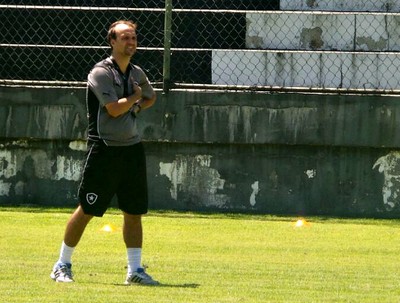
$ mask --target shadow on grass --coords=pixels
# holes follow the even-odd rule
[[[167,288],[192,288],[194,289],[199,287],[200,285],[201,284],[193,283],[176,284],[168,283],[161,283],[158,285],[151,285],[133,284],[129,285],[121,284],[114,284],[114,286],[133,287],[154,287],[158,288],[162,287]]]
[[[354,223],[367,225],[376,224],[375,220],[381,220],[378,224],[394,225],[397,229],[399,224],[398,216],[398,212],[388,212],[364,214],[352,214],[346,213],[330,215],[328,214],[311,214],[307,215],[303,214],[287,213],[266,213],[261,211],[251,210],[223,210],[219,209],[209,210],[176,210],[154,209],[150,209],[147,216],[175,218],[186,218],[190,219],[194,218],[219,219],[227,219],[269,221],[277,221],[290,222],[298,218],[307,218],[311,221],[317,222],[336,221],[340,221],[340,223]],[[31,204],[2,204],[0,207],[0,212],[18,212],[41,213],[65,213],[70,215],[77,207],[73,205],[65,207],[47,205]],[[114,207],[110,207],[107,211],[106,215],[117,215],[121,213],[120,210]]]

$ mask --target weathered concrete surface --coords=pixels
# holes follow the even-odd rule
[[[266,13],[250,13],[246,14],[247,25],[246,36],[246,47],[260,49],[316,50],[366,51],[396,51],[400,50],[399,28],[399,16],[391,14],[353,12],[355,13],[331,12],[277,12]]]
[[[159,94],[158,102],[153,108],[143,112],[140,117],[140,127],[146,141],[151,207],[157,209],[245,211],[267,213],[317,214],[371,216],[398,216],[400,211],[400,154],[397,150],[400,145],[400,104],[397,97],[278,94],[210,92],[172,92],[167,95]],[[84,160],[86,121],[84,101],[85,89],[35,88],[0,88],[0,117],[6,117],[0,120],[0,204],[76,205],[77,201],[76,193]],[[55,110],[54,114],[44,114],[42,109]],[[59,108],[68,109],[60,113]]]
[[[400,118],[400,110],[397,97],[317,95],[246,93],[228,93],[224,92],[204,93],[177,93],[171,93],[165,100],[161,97],[157,108],[149,114],[151,122],[161,118],[161,125],[144,123],[146,138],[150,140],[165,140],[169,142],[235,144],[264,144],[346,146],[371,147],[391,147],[395,148],[400,146],[400,135],[398,122]]]
[[[338,88],[363,90],[368,89],[374,90],[378,89],[393,90],[398,90],[400,86],[400,79],[398,71],[400,67],[400,53],[371,53],[325,52],[271,51],[266,52],[228,51],[213,51],[212,72],[212,83],[222,85],[273,86],[281,87],[320,88],[334,89]]]
[[[198,145],[168,144],[156,145],[152,144],[147,146],[149,158],[149,173],[151,188],[150,198],[154,206],[169,209],[185,209],[197,210],[212,209],[228,211],[232,210],[305,215],[309,214],[375,216],[395,216],[399,214],[399,201],[397,195],[399,184],[389,184],[392,178],[384,175],[386,168],[379,172],[379,168],[384,166],[389,162],[383,159],[384,164],[375,164],[380,157],[389,151],[376,149],[272,145]],[[399,168],[391,164],[392,173],[397,177],[400,172]],[[393,162],[400,163],[397,155]]]
[[[400,67],[400,56],[398,52],[400,48],[399,16],[394,14],[325,12],[298,12],[277,11],[264,13],[246,13],[246,50],[213,50],[212,55],[212,84],[229,85],[330,88],[355,89],[363,90],[368,89],[398,90],[400,86],[400,80],[398,71]]]
[[[9,138],[62,139],[74,140],[86,138],[86,105],[82,101],[85,97],[83,89],[72,89],[64,90],[56,88],[0,88],[0,137]]]
[[[400,11],[400,0],[372,0],[368,1],[350,0],[280,0],[280,10],[316,10],[339,11],[363,11],[396,12]]]
[[[400,77],[398,71],[400,67],[399,15],[395,14],[324,12],[306,12],[272,11],[265,13],[246,13],[246,48],[253,50],[216,50],[212,51],[211,76],[211,83],[219,85],[233,85],[314,88],[372,90],[380,89],[385,90],[398,90],[400,86]]]
[[[86,142],[82,141],[73,141],[56,139],[52,140],[37,139],[13,140],[3,138],[0,142],[0,204],[34,204],[57,205],[67,205],[73,203],[76,198],[76,188],[80,180]]]

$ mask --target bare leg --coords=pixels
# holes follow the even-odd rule
[[[155,285],[159,285],[159,282],[154,280],[151,276],[146,273],[145,272],[141,265],[141,254],[143,239],[143,232],[142,228],[141,215],[131,215],[124,213],[124,218],[123,235],[125,243],[127,248],[128,262],[128,271],[127,278],[124,284],[136,284]]]
[[[50,276],[52,279],[58,282],[73,282],[73,275],[71,269],[71,258],[75,247],[79,242],[84,231],[87,225],[93,216],[89,215],[85,215],[80,205],[71,216],[68,222],[65,230],[64,239],[60,251],[60,255],[59,259],[55,264],[52,272]]]
[[[142,247],[143,239],[143,233],[141,219],[141,215],[132,215],[125,213],[124,212],[124,216],[123,235],[124,241],[127,248],[140,248]]]
[[[64,237],[64,243],[70,247],[75,247],[79,242],[87,225],[93,217],[92,215],[85,215],[80,205],[78,207],[72,215],[69,220],[66,227]]]

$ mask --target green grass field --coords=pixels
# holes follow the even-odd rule
[[[57,259],[65,225],[72,211],[68,209],[8,208],[4,207],[0,209],[0,288],[1,302],[39,303],[68,302],[80,303],[165,302],[178,303],[203,302],[308,302],[400,302],[400,280],[399,275],[400,253],[400,220],[387,220],[306,218],[311,225],[299,228],[292,225],[298,218],[290,217],[215,214],[169,213],[152,212],[144,218],[145,243],[143,251],[143,262],[148,265],[148,272],[161,282],[162,286],[124,286],[126,255],[121,233],[121,216],[117,210],[111,210],[102,218],[96,218],[91,222],[73,256],[75,283],[65,284],[53,282],[49,277],[51,268]],[[105,224],[113,224],[118,230],[114,232],[100,231]]]

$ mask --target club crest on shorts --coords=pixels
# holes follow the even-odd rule
[[[97,201],[98,195],[94,193],[87,193],[86,195],[86,199],[89,204],[91,205],[95,203]]]

